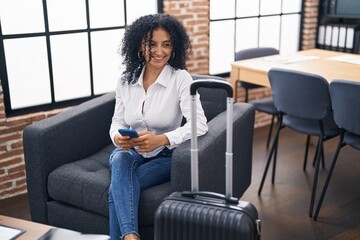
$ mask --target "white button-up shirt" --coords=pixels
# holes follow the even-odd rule
[[[110,136],[114,144],[114,138],[119,128],[130,128],[140,132],[145,130],[150,131],[157,135],[162,134],[166,135],[170,143],[169,148],[174,148],[183,142],[191,138],[191,104],[190,85],[193,81],[191,76],[186,70],[175,70],[170,65],[166,65],[155,82],[148,89],[146,93],[143,86],[143,71],[139,77],[137,83],[133,84],[124,83],[120,78],[116,88],[116,101],[114,113],[110,130]],[[198,94],[196,95],[197,104],[197,136],[205,134],[208,130],[207,122]],[[147,158],[155,156],[166,146],[163,146],[146,153],[140,153]],[[185,117],[187,121],[186,125],[181,126],[182,118]]]

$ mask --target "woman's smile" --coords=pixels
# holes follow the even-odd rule
[[[144,54],[145,52],[145,57],[147,60],[149,66],[150,64],[150,67],[162,68],[166,65],[170,58],[173,50],[172,47],[171,39],[169,34],[166,30],[162,28],[157,28],[159,29],[154,29],[152,35],[152,39],[150,43],[144,46],[145,49]],[[150,50],[150,55],[149,53]]]

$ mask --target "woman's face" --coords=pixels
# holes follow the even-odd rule
[[[172,55],[172,51],[173,49],[169,33],[164,29],[162,28],[158,28],[153,30],[152,36],[152,40],[149,44],[147,43],[143,45],[142,49],[148,66],[156,68],[163,68],[167,63]],[[149,45],[151,46],[149,52]]]

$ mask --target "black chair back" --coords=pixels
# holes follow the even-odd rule
[[[334,119],[337,125],[341,128],[347,131],[355,134],[360,135],[360,82],[356,82],[347,80],[333,80],[330,85],[330,93],[332,102],[332,106],[334,114]]]
[[[325,119],[331,111],[331,103],[329,91],[329,84],[324,78],[318,75],[293,70],[274,68],[269,71],[269,78],[273,94],[274,103],[278,111],[285,113],[288,115],[303,118],[318,120]]]
[[[261,47],[257,48],[252,48],[241,50],[235,53],[235,61],[244,60],[254,58],[262,57],[279,54],[279,52],[277,49],[268,47]],[[239,81],[241,86],[245,89],[245,102],[248,102],[248,90],[250,89],[254,89],[263,87],[264,86],[237,80]],[[234,99],[237,100],[237,96],[236,95],[237,89],[235,89],[235,95]]]
[[[243,60],[253,58],[261,57],[279,54],[279,52],[277,49],[268,47],[261,47],[259,48],[252,48],[243,50],[236,52],[235,57],[235,61]]]
[[[333,80],[330,85],[329,91],[331,97],[334,120],[338,127],[342,129],[338,145],[322,191],[314,216],[314,220],[317,220],[325,195],[341,149],[345,146],[348,145],[360,151],[360,109],[359,105],[360,101],[360,82],[356,82],[347,80]]]

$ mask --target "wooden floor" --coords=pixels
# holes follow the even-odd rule
[[[313,221],[308,214],[313,175],[312,158],[317,139],[313,139],[309,156],[311,156],[306,173],[302,170],[306,136],[285,128],[281,131],[275,183],[271,185],[271,170],[268,174],[260,198],[257,193],[267,158],[266,146],[267,128],[255,130],[253,158],[253,171],[252,184],[242,198],[253,203],[258,209],[262,222],[262,228],[263,240],[298,240],[315,240],[324,239],[339,240],[360,239],[360,152],[346,146],[341,151],[317,222]],[[319,196],[339,139],[335,138],[325,142],[325,169],[320,170],[317,196]]]
[[[302,171],[305,137],[288,129],[283,129],[281,135],[275,184],[271,186],[270,173],[266,180],[261,197],[256,195],[265,165],[267,155],[265,144],[268,127],[255,129],[253,159],[253,174],[252,183],[242,199],[252,202],[257,208],[262,222],[262,240],[318,240],[322,239],[341,240],[360,239],[360,152],[348,147],[344,147],[340,154],[318,221],[313,221],[308,215],[308,211],[313,172],[310,160],[306,172]],[[0,214],[25,219],[30,219],[26,196],[23,196],[0,202]],[[329,140],[325,144],[325,150],[326,168],[320,170],[319,188],[322,188],[324,179],[327,173],[339,138]],[[314,146],[310,147],[310,156],[313,156]]]

